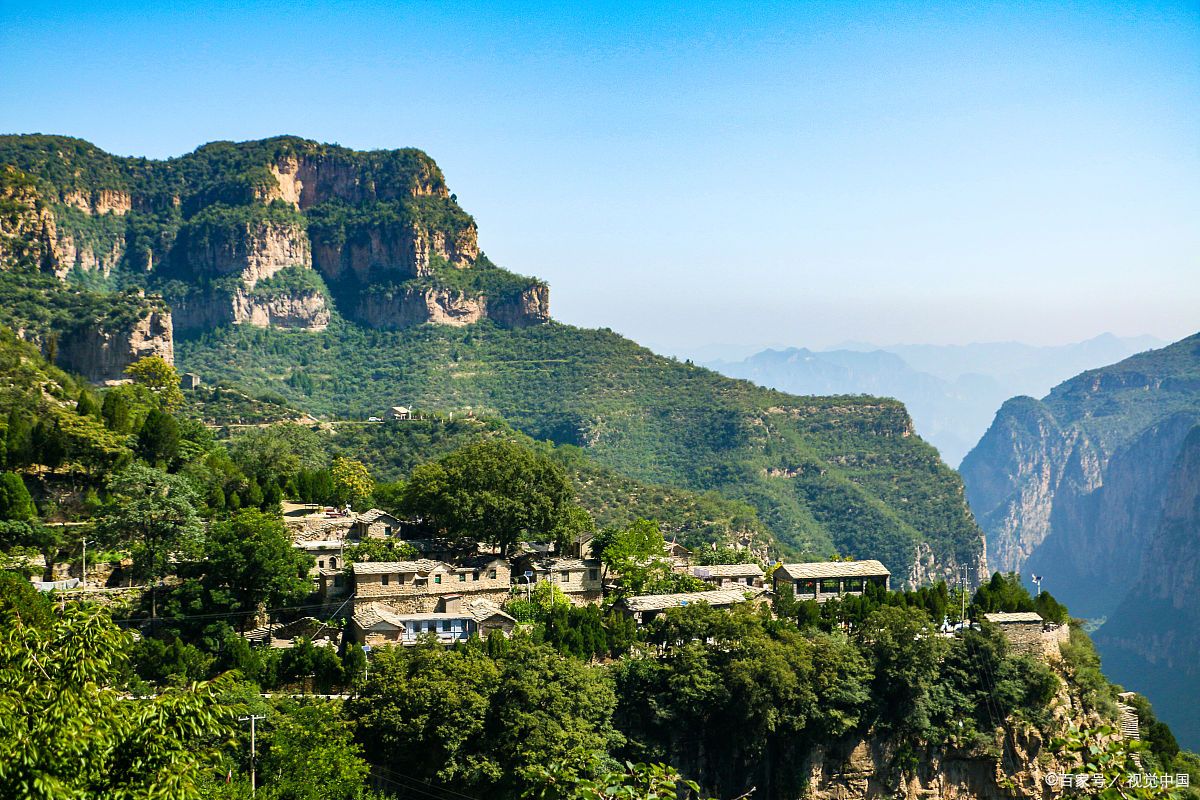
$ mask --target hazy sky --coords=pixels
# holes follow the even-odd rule
[[[1008,339],[1054,344],[1110,331],[1175,339],[1200,329],[1200,3],[788,3],[552,6],[446,3],[32,3],[0,1],[0,131],[72,134],[118,153],[167,158],[214,139],[247,139],[289,133],[359,148],[422,147],[440,163],[460,201],[479,223],[481,244],[496,263],[550,281],[554,315],[574,324],[610,327],[662,350],[684,351],[710,343],[824,345],[846,340],[937,342]]]

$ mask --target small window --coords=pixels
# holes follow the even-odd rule
[[[450,620],[443,620],[441,624],[441,628],[442,632],[450,632]]]
[[[440,575],[435,575],[434,578],[434,583],[437,584],[441,584],[442,582],[442,576]]]
[[[461,582],[465,582],[466,580],[466,573],[459,573],[459,581]]]
[[[385,527],[385,535],[390,537],[393,533],[393,527],[389,525]]]
[[[385,586],[389,585],[389,580],[390,576],[387,574],[383,574],[381,577],[381,585]]]
[[[595,581],[599,580],[599,569],[589,569],[589,581]]]
[[[318,562],[318,566],[323,569],[325,566],[325,560],[321,558]]]
[[[337,567],[337,558],[335,557],[331,557],[329,561],[330,561],[330,567],[336,569]]]
[[[561,571],[560,576],[560,582],[565,583],[570,582],[570,578],[571,574],[570,571]]]
[[[479,571],[478,573],[477,571],[472,574],[472,581],[478,581],[480,577]]]
[[[490,579],[494,579],[497,577],[497,573],[495,569],[490,569],[488,572],[488,578]]]

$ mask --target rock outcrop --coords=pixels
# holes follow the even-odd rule
[[[294,266],[312,268],[312,256],[308,238],[302,224],[263,220],[255,222],[240,222],[219,228],[205,236],[182,236],[174,257],[181,260],[190,274],[198,276],[219,276],[236,275],[247,289],[253,289],[258,282],[270,278],[283,269]]]
[[[57,363],[65,369],[75,372],[96,383],[115,383],[126,379],[125,368],[141,358],[157,354],[169,363],[174,363],[173,324],[170,312],[160,308],[145,310],[144,315],[130,323],[112,325],[101,322],[91,323],[80,323],[63,334],[58,343]]]
[[[327,327],[331,319],[331,311],[324,295],[314,290],[291,291],[273,295],[253,292],[240,288],[232,292],[222,291],[197,292],[172,300],[176,330],[182,336],[235,324],[247,324],[257,327],[270,327],[318,331]]]

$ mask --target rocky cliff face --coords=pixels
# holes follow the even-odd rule
[[[1200,685],[1200,500],[1200,426],[1191,427],[1178,450],[1161,495],[1161,515],[1147,543],[1135,578],[1133,569],[1122,572],[1126,589],[1124,598],[1097,633],[1097,644],[1105,658],[1105,669],[1113,679],[1131,685],[1153,687],[1153,699],[1181,742],[1194,747],[1200,740],[1200,715],[1195,710],[1195,688]]]
[[[348,237],[331,240],[318,239],[314,247],[314,263],[328,281],[334,282],[353,280],[365,286],[378,277],[388,277],[401,280],[431,275],[431,257],[438,256],[460,269],[468,268],[479,255],[474,226],[451,236],[439,230],[431,234],[411,224],[387,223],[351,232]]]
[[[538,324],[549,320],[548,288],[540,282],[505,273],[481,256],[475,222],[457,203],[434,160],[414,149],[359,152],[289,137],[242,143],[215,142],[168,163],[116,158],[76,139],[37,137],[0,137],[0,164],[23,177],[18,186],[0,180],[0,191],[31,192],[30,211],[20,223],[22,247],[28,252],[25,260],[65,281],[73,272],[119,274],[120,283],[162,292],[175,305],[177,330],[188,333],[215,324],[252,324],[317,329],[327,324],[332,311],[319,296],[332,297],[347,317],[390,330],[418,324],[463,325],[491,317],[507,328]],[[258,285],[288,268],[317,269],[327,285],[315,292],[312,279],[272,287],[268,301],[255,292]]]
[[[960,468],[966,487],[968,501],[987,538],[987,561],[992,570],[1017,571],[1049,534],[1051,510],[1059,488],[1065,481],[1087,494],[1100,484],[1098,455],[1084,433],[1075,429],[1064,430],[1047,407],[1033,398],[1021,397],[1007,401],[998,412],[994,422],[978,445],[965,458]]]
[[[217,276],[236,275],[247,289],[252,289],[260,281],[268,279],[283,269],[293,266],[312,268],[311,250],[306,232],[301,224],[258,221],[235,224],[221,229],[218,234],[202,237],[185,237],[180,243],[175,257],[181,259],[192,274],[202,276]]]
[[[58,344],[58,364],[66,369],[77,373],[96,383],[113,383],[126,379],[124,372],[128,366],[143,357],[157,355],[170,363],[174,363],[173,326],[170,312],[160,308],[147,311],[141,318],[129,323],[112,325],[100,322],[79,324],[64,334]]]
[[[238,288],[232,292],[218,291],[191,294],[172,300],[176,331],[181,335],[188,335],[229,325],[244,324],[265,328],[270,327],[316,331],[326,329],[331,319],[331,311],[324,295],[317,291],[309,290],[290,291],[274,295],[265,295]]]
[[[1193,588],[1200,579],[1200,563],[1195,526],[1184,536],[1196,473],[1191,453],[1200,419],[1200,338],[1198,334],[1161,350],[1140,354],[1110,367],[1085,373],[1059,386],[1041,401],[1021,397],[1004,404],[991,428],[961,466],[968,499],[988,539],[989,561],[996,567],[1044,576],[1043,585],[1079,616],[1113,619],[1096,636],[1103,657],[1121,659],[1127,666],[1126,679],[1144,678],[1155,664],[1200,662],[1200,638],[1185,634],[1196,618],[1180,610],[1192,607]],[[1135,680],[1174,727],[1180,724],[1169,689],[1178,678],[1164,670],[1155,677]],[[1200,741],[1200,722],[1192,726]]]

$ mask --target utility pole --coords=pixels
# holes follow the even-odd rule
[[[252,798],[256,793],[256,772],[255,768],[256,750],[256,721],[266,718],[263,715],[251,715],[244,717],[239,717],[240,722],[250,721],[251,741],[251,771],[250,769],[251,778]]]
[[[87,579],[86,568],[87,564],[86,557],[86,548],[89,543],[85,536],[82,542],[82,559],[81,578],[82,586],[85,590],[87,587]]]

